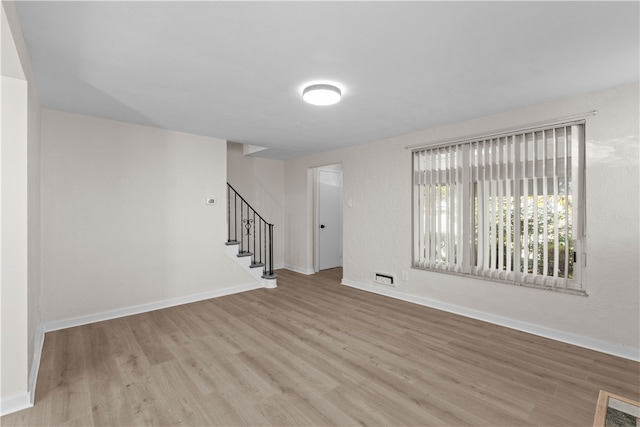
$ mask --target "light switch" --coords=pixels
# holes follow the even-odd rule
[[[216,203],[216,199],[214,198],[206,198],[205,204],[206,203],[208,205],[215,205]]]

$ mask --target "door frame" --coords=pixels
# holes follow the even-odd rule
[[[314,182],[313,189],[314,193],[313,200],[313,264],[314,273],[319,271],[319,247],[320,243],[319,234],[319,229],[320,225],[319,218],[319,199],[320,193],[319,188],[320,184],[319,177],[320,171],[339,173],[341,178],[340,197],[340,204],[339,208],[340,214],[339,222],[340,264],[343,265],[343,208],[343,189],[344,185],[342,163],[332,164],[314,168],[313,177]]]

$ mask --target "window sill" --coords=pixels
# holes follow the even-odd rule
[[[425,267],[412,266],[411,268],[417,270],[439,273],[472,279],[482,280],[497,283],[499,283],[522,287],[573,295],[587,297],[588,295],[584,289],[566,288],[556,287],[532,283],[527,283],[493,277],[489,277],[464,273],[450,271]]]

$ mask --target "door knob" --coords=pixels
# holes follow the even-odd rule
[[[320,228],[323,229],[325,228],[325,225],[321,224],[323,225],[320,225]]]

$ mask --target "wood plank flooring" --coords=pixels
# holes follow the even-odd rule
[[[1,425],[117,426],[122,425],[315,426],[345,425],[460,426],[469,425],[498,426],[536,425],[549,426],[591,426],[600,388],[638,401],[640,397],[640,364],[626,360],[436,310],[340,286],[341,268],[306,276],[279,270],[278,289],[258,290],[59,331],[46,334],[34,408],[1,417]]]

